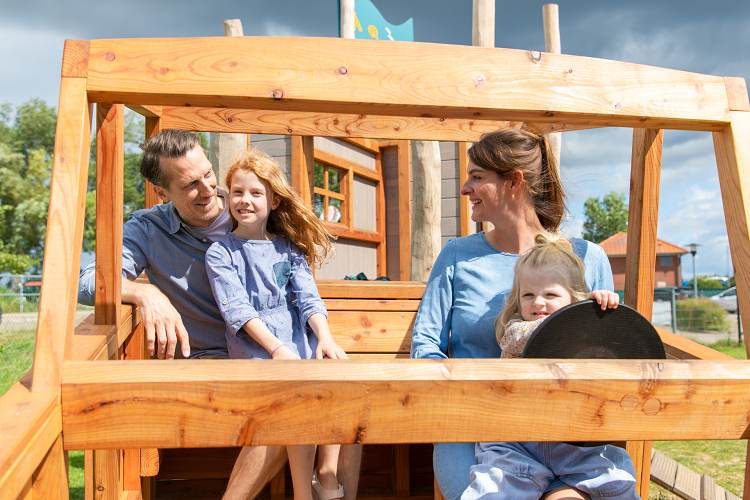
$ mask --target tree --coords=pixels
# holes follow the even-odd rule
[[[585,221],[583,227],[583,238],[593,242],[598,243],[615,234],[622,231],[627,231],[628,209],[625,203],[625,199],[624,194],[619,194],[613,191],[607,195],[606,194],[600,202],[599,198],[591,197],[587,199],[584,205],[585,209]]]

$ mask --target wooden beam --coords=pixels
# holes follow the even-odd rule
[[[750,111],[750,100],[748,97],[748,91],[744,78],[732,77],[725,77],[724,79],[727,93],[730,111]]]
[[[635,129],[633,139],[627,240],[625,296],[625,304],[634,308],[651,322],[652,313],[657,235],[658,207],[663,136],[663,130]]]
[[[354,281],[332,280],[316,280],[316,285],[322,298],[327,299],[329,298],[348,299],[352,298],[357,299],[365,296],[371,299],[421,299],[425,289],[425,285],[421,282],[401,281],[380,282],[378,281]]]
[[[379,151],[375,154],[376,172],[379,177],[376,187],[375,207],[376,217],[376,230],[381,236],[381,240],[378,244],[376,251],[377,269],[377,276],[388,276],[387,262],[386,231],[387,233],[386,222],[385,185],[383,172],[382,159],[382,155]]]
[[[249,360],[205,361],[197,360],[66,363],[62,387],[63,429],[67,449],[137,447],[207,447],[253,445],[439,442],[446,441],[525,441],[749,439],[750,435],[750,364],[741,361],[525,360],[468,359],[432,360],[380,360],[372,361],[280,361],[272,363]],[[524,426],[488,425],[514,420],[524,414]]]
[[[96,184],[97,188],[96,205],[96,278],[95,301],[95,322],[99,325],[120,325],[122,267],[124,155],[124,107],[120,103],[109,107],[97,105],[97,117]]]
[[[398,217],[399,239],[399,272],[401,281],[407,281],[411,279],[411,161],[411,148],[410,141],[398,141]]]
[[[474,233],[471,227],[476,225],[471,219],[471,209],[468,196],[459,195],[459,210],[460,236],[467,236]],[[468,155],[468,142],[458,142],[459,183],[459,189],[467,181]]]
[[[732,124],[721,132],[713,134],[723,204],[737,289],[739,311],[747,311],[741,316],[743,331],[750,331],[750,270],[750,112],[732,111]],[[746,348],[750,354],[750,343],[746,343]]]
[[[59,390],[64,353],[68,349],[74,329],[83,234],[83,229],[89,161],[92,110],[86,95],[86,79],[63,77],[61,82],[51,184],[43,269],[44,281],[41,289],[33,368],[34,372],[32,390],[36,391]]]
[[[374,154],[378,154],[380,151],[379,141],[368,138],[359,138],[350,137],[346,138],[341,138],[346,142],[353,144]]]
[[[312,205],[314,182],[314,150],[313,137],[292,136],[291,141],[291,180],[292,186],[307,204]]]
[[[323,137],[338,137],[374,152],[373,142],[380,147],[386,147],[374,139],[403,139],[477,142],[483,134],[505,128],[520,128],[536,133],[548,133],[558,131],[570,131],[597,128],[593,125],[580,125],[489,120],[476,117],[461,119],[446,118],[439,116],[406,116],[366,115],[354,113],[306,112],[298,111],[257,110],[199,107],[163,106],[164,128],[174,128],[187,130],[254,134],[259,133],[285,135],[309,135]],[[373,147],[366,147],[358,141],[364,141]]]
[[[164,121],[160,116],[152,117],[147,116],[145,120],[145,137],[148,138],[155,136],[165,128],[170,128],[164,126]],[[145,182],[145,208],[149,209],[158,204],[162,204],[162,201],[156,194],[152,183],[147,180]]]
[[[381,182],[382,178],[381,172],[376,169],[372,169],[342,157],[318,148],[314,148],[314,158],[322,162],[337,166],[353,171],[356,175],[375,182]]]
[[[64,47],[62,68],[61,73],[61,77],[78,78],[86,78],[87,74],[89,59],[89,54],[90,42],[86,40],[73,40],[69,39],[65,41]]]
[[[32,493],[31,498],[46,499],[58,499],[63,500],[69,498],[68,481],[68,469],[67,454],[63,451],[62,438],[62,434],[57,434],[57,437],[40,464],[32,476]]]
[[[131,110],[137,113],[146,118],[161,118],[161,106],[137,105],[128,105],[127,107]],[[147,133],[147,137],[149,136]]]
[[[705,130],[718,131],[730,121],[724,78],[593,58],[505,49],[443,45],[409,42],[393,42],[387,45],[361,40],[282,37],[219,37],[211,38],[91,40],[87,89],[94,102],[218,107],[375,115],[429,116],[594,125]]]

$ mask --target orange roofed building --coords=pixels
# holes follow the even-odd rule
[[[688,253],[688,250],[657,238],[655,273],[655,287],[680,287],[682,282],[681,267],[681,255]],[[627,232],[619,232],[598,244],[605,250],[611,265],[614,281],[614,290],[623,290],[625,283],[625,274],[627,243]]]

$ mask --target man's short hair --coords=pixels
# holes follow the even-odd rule
[[[160,165],[161,158],[179,158],[183,156],[197,145],[200,145],[200,140],[198,136],[192,132],[188,131],[173,129],[165,129],[154,136],[149,138],[142,143],[139,147],[144,151],[144,155],[141,165],[140,170],[143,177],[153,184],[164,188],[168,187],[170,181]]]

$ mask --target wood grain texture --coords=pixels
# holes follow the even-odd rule
[[[371,138],[364,138],[344,137],[343,140],[351,144],[353,144],[374,154],[378,154],[380,151],[379,141],[375,140]]]
[[[95,300],[95,323],[101,325],[119,325],[121,321],[119,317],[121,300],[123,224],[124,148],[124,105],[116,104],[109,107],[97,105],[96,180],[97,195],[96,200],[96,277]]]
[[[140,475],[147,477],[155,476],[159,474],[162,454],[162,450],[154,448],[140,449]]]
[[[411,339],[416,312],[333,311],[329,313],[328,323],[335,340],[346,352],[391,352],[410,353]]]
[[[441,167],[439,143],[432,141],[411,141],[412,170],[412,195],[411,240],[412,246],[410,264],[411,273],[409,279],[426,282],[441,248]]]
[[[354,172],[354,174],[379,183],[382,179],[380,172],[361,165],[352,161],[319,148],[314,148],[314,156],[316,160],[336,166]]]
[[[32,476],[62,432],[61,406],[57,405],[58,391],[31,392],[23,385],[16,383],[0,399],[0,500],[14,500],[27,489]]]
[[[140,311],[132,305],[123,304],[120,311],[121,323],[119,329],[113,325],[95,325],[93,314],[88,317],[75,328],[71,343],[71,347],[65,360],[83,361],[88,360],[105,360],[111,358],[126,342],[140,322]]]
[[[162,113],[162,106],[146,105],[132,105],[127,105],[127,108],[137,113],[146,118],[160,118]]]
[[[43,271],[45,279],[41,289],[34,359],[33,391],[59,390],[64,354],[68,348],[75,324],[75,316],[80,268],[87,183],[92,110],[86,95],[86,79],[62,77],[61,82],[50,193]]]
[[[392,446],[392,457],[391,476],[392,488],[396,497],[401,498],[409,497],[410,493],[409,444],[397,444]]]
[[[148,138],[155,136],[165,128],[163,119],[158,116],[152,117],[147,116],[145,120],[145,137]],[[145,204],[144,208],[148,209],[158,204],[162,204],[162,200],[158,196],[154,190],[154,186],[147,179],[145,182]],[[162,107],[154,107],[159,109]]]
[[[750,111],[750,100],[748,97],[748,91],[744,78],[734,77],[724,77],[730,111]]]
[[[477,142],[483,134],[504,128],[522,128],[537,133],[578,130],[596,128],[592,125],[575,125],[548,123],[530,123],[469,118],[461,119],[419,116],[413,117],[405,116],[365,115],[353,113],[339,113],[241,109],[171,106],[164,106],[162,114],[165,128],[174,128],[187,130],[254,134],[309,135],[320,137],[340,137],[371,152],[377,152],[372,143],[379,144],[372,139],[397,139],[459,141]]]
[[[249,109],[268,109],[418,116],[425,114],[447,118],[479,118],[521,121],[559,122],[656,128],[682,128],[719,130],[729,119],[723,78],[606,60],[505,49],[399,42],[386,45],[367,41],[326,38],[262,37],[218,37],[210,38],[104,40],[91,41],[88,71],[88,89],[93,101],[144,104],[207,106]]]
[[[629,207],[627,233],[628,233],[627,246],[625,292],[625,303],[635,309],[650,321],[653,307],[653,296],[656,255],[656,243],[661,164],[663,137],[663,130],[635,129],[633,137]]]
[[[686,361],[633,362],[629,361],[451,359],[447,360],[307,361],[154,361],[66,363],[63,381],[63,428],[66,448],[168,447],[202,447],[287,444],[442,442],[457,439],[464,441],[555,441],[657,439],[748,439],[750,418],[750,365],[744,362]],[[519,414],[527,416],[525,426],[486,425],[515,419]]]
[[[732,111],[732,124],[721,132],[713,134],[720,184],[732,260],[735,272],[739,309],[743,311],[750,311],[750,130],[750,112]],[[743,331],[750,331],[750,314],[741,315]],[[750,353],[750,342],[745,347]]]
[[[67,466],[67,454],[63,452],[62,435],[58,434],[54,442],[47,452],[42,461],[32,475],[32,497],[36,499],[58,499],[63,500],[69,498]]]
[[[411,174],[411,146],[410,141],[406,141],[400,140],[398,144],[398,215],[399,241],[399,268],[400,280],[406,281],[411,279]]]
[[[93,449],[93,476],[94,500],[119,500],[120,493],[122,492],[122,484],[119,477],[120,463],[120,452],[116,449]]]
[[[420,300],[393,300],[371,299],[326,299],[324,302],[329,313],[340,311],[394,311],[399,312],[418,311]]]
[[[90,42],[86,40],[75,40],[69,39],[65,41],[61,74],[61,77],[78,78],[86,78],[88,67]]]
[[[381,154],[378,150],[375,157],[376,165],[376,171],[380,178],[377,183],[376,188],[375,204],[376,220],[376,229],[382,238],[377,247],[377,276],[388,276],[387,261],[387,248],[386,244],[387,228],[384,173]]]
[[[314,186],[314,150],[313,137],[295,136],[291,137],[291,182],[292,186],[307,204],[311,206],[312,200],[312,194]]]
[[[368,297],[368,299],[421,299],[426,285],[420,282],[404,281],[377,282],[379,281],[353,281],[331,280],[316,280],[316,285],[321,296],[323,299],[334,298],[359,299],[363,297]]]

